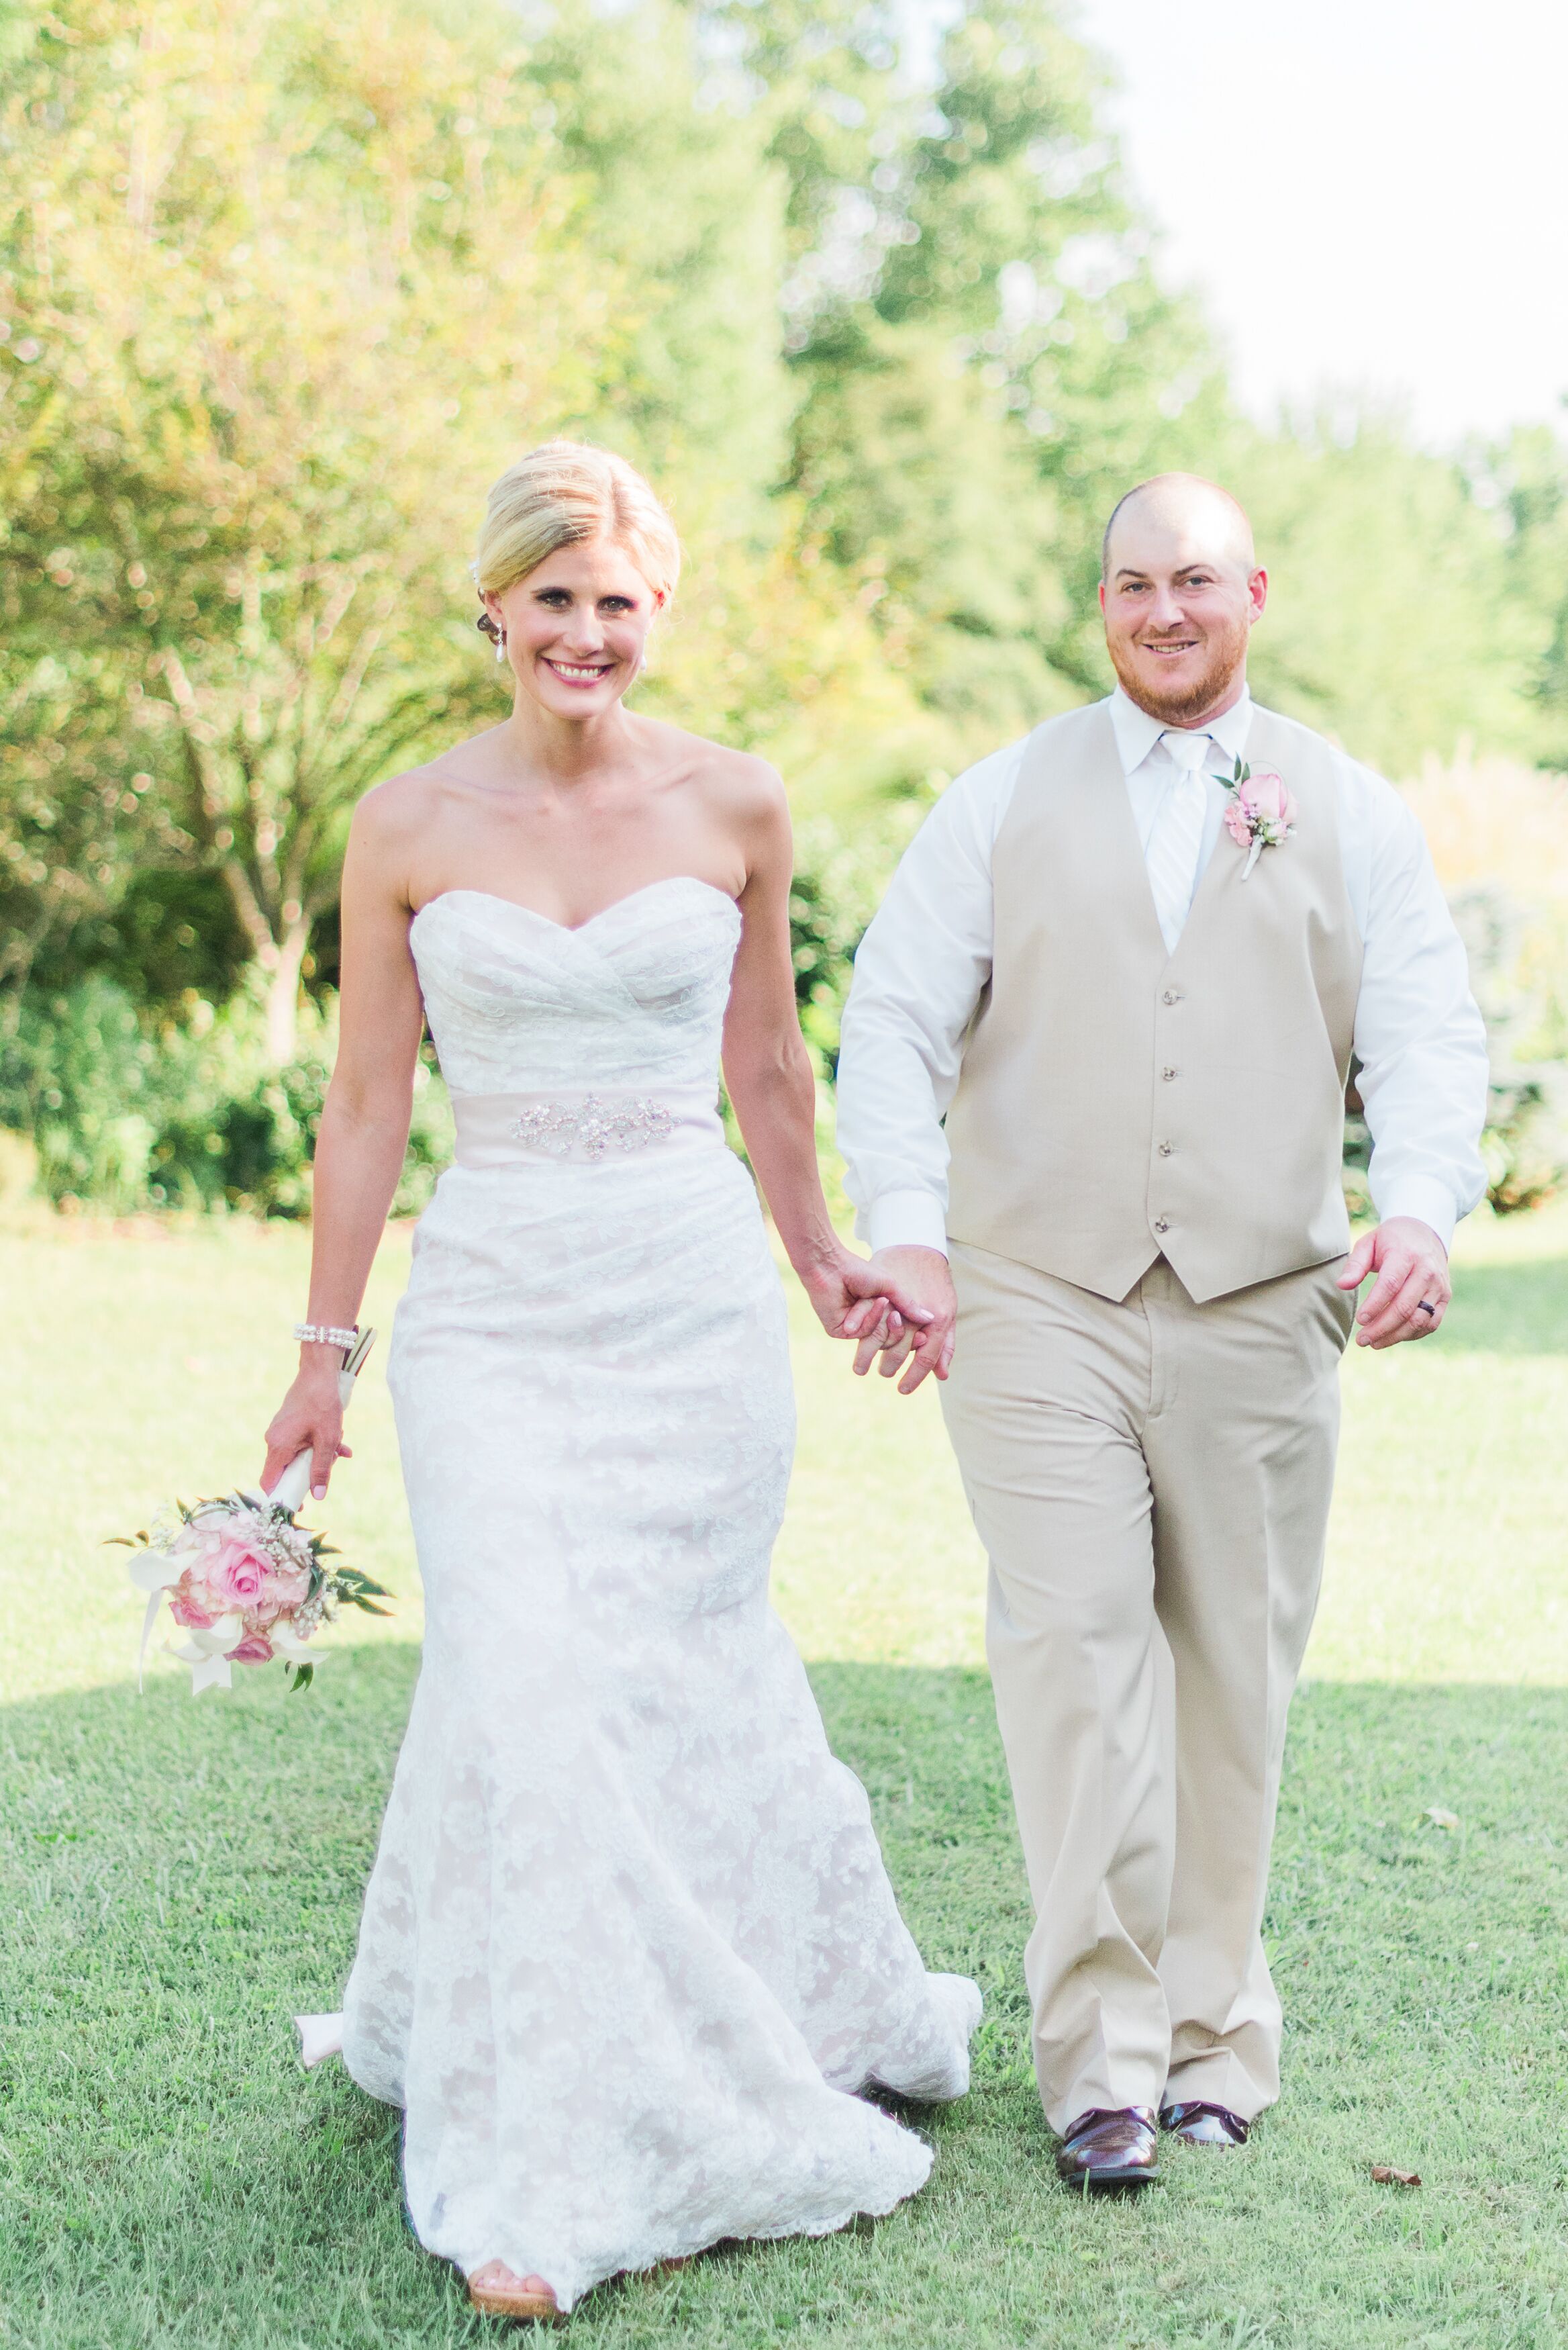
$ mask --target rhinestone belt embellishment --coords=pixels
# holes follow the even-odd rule
[[[579,1149],[587,1159],[597,1161],[610,1149],[629,1154],[669,1138],[675,1123],[669,1107],[652,1099],[641,1097],[609,1106],[590,1094],[578,1104],[546,1102],[530,1106],[515,1120],[511,1130],[520,1142],[562,1159]]]

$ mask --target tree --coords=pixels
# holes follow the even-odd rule
[[[1471,496],[1495,525],[1507,587],[1508,611],[1525,676],[1524,689],[1531,722],[1530,754],[1547,766],[1568,772],[1568,445],[1560,424],[1517,431],[1500,445],[1469,452],[1465,469]]]
[[[125,868],[127,841],[140,806],[138,791],[151,780],[141,774],[128,781],[130,747],[119,724],[124,691],[112,651],[48,647],[14,633],[0,654],[0,1037],[11,1031],[20,993],[50,940],[103,904]]]
[[[658,640],[643,705],[778,757],[808,818],[883,827],[888,798],[919,798],[969,757],[1108,681],[1094,595],[1104,514],[1130,481],[1170,464],[1220,473],[1252,504],[1276,591],[1257,652],[1259,691],[1398,770],[1458,733],[1568,758],[1568,608],[1562,594],[1568,477],[1550,435],[1457,468],[1411,451],[1388,421],[1262,433],[1234,416],[1200,319],[1161,290],[1101,116],[1101,72],[1047,0],[963,0],[940,18],[879,0],[634,0],[612,15],[430,1],[0,0],[0,990],[148,937],[167,905],[188,931],[220,886],[233,912],[213,974],[244,952],[266,975],[274,1053],[288,1055],[302,961],[336,883],[348,807],[380,775],[502,712],[463,572],[483,484],[519,450],[562,429],[605,440],[648,466],[673,503],[689,553],[681,599]]]
[[[797,513],[771,494],[786,463],[790,401],[776,306],[784,188],[751,109],[702,102],[703,60],[684,12],[652,0],[618,20],[535,30],[500,8],[470,16],[429,0],[321,14],[295,0],[198,9],[191,0],[70,0],[64,18],[31,8],[7,78],[0,236],[16,439],[6,584],[14,643],[117,649],[113,680],[75,671],[77,731],[116,736],[115,804],[135,797],[138,858],[219,871],[268,989],[274,1053],[289,1053],[301,960],[336,884],[348,807],[379,776],[500,711],[462,574],[483,486],[510,456],[557,430],[608,440],[655,472],[689,539],[689,583],[649,703],[749,741],[786,731],[877,650],[869,631],[832,634],[833,596],[813,593]],[[760,590],[774,606],[767,630],[749,601]]]
[[[847,0],[791,0],[764,11],[724,0],[702,12],[762,88],[772,155],[790,175],[785,334],[801,394],[789,479],[827,556],[868,601],[884,649],[932,714],[928,734],[946,765],[1100,688],[1104,660],[1091,620],[1104,508],[1139,473],[1189,461],[1199,414],[1216,410],[1216,366],[1194,315],[1159,294],[1147,267],[1148,234],[1121,190],[1117,153],[1098,128],[1098,69],[1046,0],[972,0],[950,19],[924,77],[913,70],[911,20],[902,12]]]
[[[326,13],[290,0],[65,0],[60,14],[33,11],[5,91],[3,250],[12,439],[7,593],[17,640],[109,650],[96,675],[77,665],[73,738],[113,740],[114,782],[139,800],[138,855],[219,870],[268,986],[272,1051],[289,1056],[300,968],[315,918],[333,896],[347,808],[379,775],[493,703],[461,577],[482,484],[510,453],[591,404],[614,329],[616,280],[574,241],[576,192],[544,128],[517,30],[498,12],[453,28],[434,11],[348,5]]]
[[[1352,411],[1338,417],[1316,416],[1272,435],[1235,432],[1226,477],[1250,509],[1261,559],[1272,568],[1270,605],[1254,636],[1250,672],[1259,698],[1342,740],[1349,750],[1398,778],[1414,775],[1428,753],[1448,759],[1467,736],[1498,751],[1523,752],[1534,729],[1527,695],[1528,644],[1510,599],[1505,547],[1494,518],[1478,504],[1456,463],[1410,447],[1393,419]]]

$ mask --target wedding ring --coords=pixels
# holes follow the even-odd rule
[[[1417,1310],[1423,1312],[1435,1319],[1437,1311],[1436,1306],[1426,1301],[1420,1301]]]

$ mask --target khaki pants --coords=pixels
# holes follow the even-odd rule
[[[1197,1305],[1162,1260],[1119,1305],[993,1253],[953,1244],[959,1338],[943,1406],[977,1528],[990,1558],[987,1651],[1037,1919],[1026,1953],[1037,2075],[1049,2122],[1059,2131],[1082,2111],[1201,2097],[1251,2118],[1278,2096],[1281,2012],[1260,1937],[1286,1717],[1318,1595],[1338,1424],[1338,1369],[1354,1305],[1334,1284],[1343,1259]]]

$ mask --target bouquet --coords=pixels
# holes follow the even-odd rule
[[[309,1642],[321,1623],[347,1604],[383,1616],[387,1589],[355,1568],[336,1563],[335,1547],[295,1521],[312,1478],[308,1449],[284,1471],[270,1492],[243,1489],[223,1497],[174,1505],[126,1544],[135,1554],[129,1568],[131,1582],[149,1595],[141,1638],[138,1683],[152,1629],[165,1599],[185,1638],[171,1651],[191,1665],[192,1692],[232,1686],[231,1666],[283,1660],[294,1690],[308,1686],[315,1670]],[[368,1329],[347,1357],[338,1385],[345,1406],[376,1336]]]

